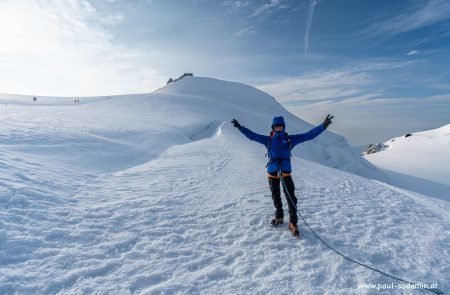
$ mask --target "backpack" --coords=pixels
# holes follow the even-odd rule
[[[276,132],[272,130],[270,133],[267,145],[267,152],[265,156],[268,157],[269,155],[270,148],[271,144],[271,141],[275,133]],[[290,151],[291,149],[292,151],[292,143],[290,138],[287,132],[284,132],[285,136],[287,139]],[[292,155],[291,156],[292,158]]]

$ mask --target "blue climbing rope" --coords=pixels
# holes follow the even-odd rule
[[[298,213],[301,218],[310,231],[326,246],[333,251],[344,258],[354,263],[369,269],[377,272],[383,275],[402,282],[407,283],[411,285],[420,286],[420,284],[413,283],[395,276],[386,273],[382,271],[370,266],[357,261],[343,254],[331,246],[326,242],[318,235],[314,231],[309,225],[297,207],[294,203],[290,195],[284,180],[282,174],[280,177],[284,187],[287,196],[288,196],[289,200]],[[436,288],[426,288],[424,287],[419,289],[424,289],[439,295],[445,294],[442,291]]]

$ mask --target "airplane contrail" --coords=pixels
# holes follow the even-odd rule
[[[309,36],[312,23],[312,20],[314,12],[315,7],[317,3],[317,0],[310,0],[306,21],[306,26],[304,38],[305,46],[305,54],[308,54],[309,44]]]

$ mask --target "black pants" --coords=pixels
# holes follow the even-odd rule
[[[296,224],[298,220],[296,207],[297,205],[297,199],[295,196],[295,187],[291,175],[282,176],[285,186],[281,182],[277,172],[270,175],[268,179],[270,188],[275,209],[275,217],[280,218],[284,217],[281,197],[280,186],[281,185],[288,204],[290,220],[289,222]]]

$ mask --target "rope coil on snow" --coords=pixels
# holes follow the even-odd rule
[[[309,225],[306,221],[297,207],[294,203],[290,195],[286,185],[284,181],[283,177],[280,177],[284,187],[286,194],[289,198],[289,200],[296,210],[305,224],[308,228],[323,244],[336,253],[346,259],[354,263],[369,269],[377,272],[383,275],[402,282],[407,283],[411,285],[420,286],[420,284],[413,283],[395,276],[386,273],[382,271],[370,266],[357,261],[343,254],[331,246],[327,243],[318,235],[314,231]],[[442,291],[436,288],[427,288],[423,287],[419,289],[427,290],[434,293],[439,295],[444,294]]]

